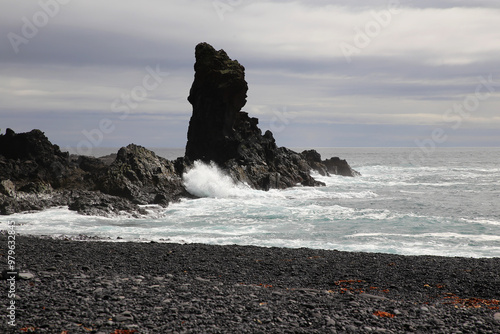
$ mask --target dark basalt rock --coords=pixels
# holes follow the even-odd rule
[[[48,183],[55,188],[59,188],[62,184],[62,180],[70,171],[69,154],[61,152],[58,146],[51,144],[42,131],[34,129],[30,132],[17,134],[11,129],[7,129],[5,134],[0,136],[0,179],[4,180],[9,179],[17,185],[24,185],[25,182],[32,182],[33,180],[42,181]]]
[[[123,212],[131,213],[135,216],[143,215],[148,213],[144,209],[124,198],[104,194],[97,191],[76,191],[71,193],[69,202],[67,203],[70,210],[76,211],[81,214],[99,216],[114,214],[119,214]]]
[[[324,160],[322,163],[325,165],[329,173],[344,176],[349,176],[353,177],[356,176],[360,176],[361,174],[350,167],[346,160],[341,159],[337,157],[332,157],[332,158]]]
[[[138,215],[146,213],[136,204],[159,204],[163,206],[182,197],[192,197],[185,191],[180,174],[176,172],[172,162],[156,156],[153,152],[133,144],[121,149],[116,155],[97,158],[82,156],[71,156],[60,151],[58,146],[51,143],[40,130],[34,130],[28,133],[16,134],[8,128],[6,135],[0,135],[0,213],[5,215],[25,211],[34,211],[57,206],[66,206],[82,214],[93,215],[106,215],[127,212]]]
[[[0,193],[0,214],[4,215],[8,215],[13,214],[19,212],[38,211],[50,207],[58,206],[63,204],[56,200],[51,197],[37,195],[18,192],[15,197],[6,196]]]
[[[247,113],[240,110],[246,103],[248,86],[245,80],[244,67],[235,60],[231,60],[224,50],[217,51],[207,43],[199,43],[196,48],[195,78],[191,88],[188,100],[193,106],[193,113],[189,123],[188,138],[186,149],[186,158],[191,160],[213,161],[228,172],[234,178],[247,183],[256,189],[285,188],[300,184],[310,186],[315,186],[323,184],[311,178],[310,173],[311,168],[301,155],[286,148],[278,148],[271,132],[267,131],[263,136],[258,126],[258,119],[250,117]]]
[[[330,176],[330,174],[336,175],[347,176],[351,177],[360,176],[361,174],[350,167],[346,160],[342,160],[337,157],[333,157],[325,160],[321,160],[321,155],[317,151],[313,150],[307,150],[302,152],[302,154],[309,164],[313,170],[316,170],[320,175],[325,176]]]
[[[330,176],[330,174],[327,168],[323,163],[321,159],[321,156],[317,151],[313,150],[307,150],[302,152],[302,155],[306,160],[313,170],[316,170],[320,175],[325,176]],[[335,174],[337,173],[332,173]]]
[[[196,62],[194,66],[195,76],[188,99],[193,106],[193,111],[188,130],[188,139],[185,156],[192,160],[212,161],[221,164],[237,156],[238,144],[237,133],[234,128],[236,122],[241,123],[247,123],[248,127],[256,128],[257,120],[240,115],[240,110],[246,103],[246,94],[248,87],[244,77],[244,67],[235,60],[231,60],[223,50],[217,51],[207,43],[201,43],[196,46],[195,54]]]
[[[27,212],[38,211],[52,207],[64,206],[68,206],[69,209],[85,215],[93,215],[106,216],[119,214],[125,212],[135,216],[144,215],[146,211],[130,201],[126,199],[101,193],[100,191],[77,190],[55,190],[51,192],[35,193],[17,192],[16,197],[8,197],[0,194],[0,214],[7,215],[19,212]]]
[[[53,199],[51,195],[54,189],[61,188],[64,180],[71,172],[71,168],[68,154],[61,152],[58,146],[52,144],[41,130],[33,130],[27,133],[16,134],[13,130],[7,129],[5,134],[0,136],[0,214],[9,214],[22,211],[40,210],[47,207],[61,205],[60,199]]]
[[[159,157],[153,152],[135,144],[131,144],[120,149],[115,160],[109,167],[106,173],[99,184],[98,189],[104,193],[128,199],[134,203],[139,204],[160,204],[167,205],[168,202],[177,200],[181,197],[189,196],[182,183],[182,178],[178,175],[172,162],[166,159]]]

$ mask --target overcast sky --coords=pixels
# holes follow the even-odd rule
[[[90,151],[94,146],[119,147],[133,142],[148,147],[184,147],[191,110],[187,98],[193,78],[194,48],[198,42],[208,42],[245,66],[249,87],[247,104],[243,109],[259,119],[261,130],[272,130],[279,145],[288,147],[417,146],[421,143],[439,146],[500,146],[500,2],[496,0],[385,1],[371,0],[328,1],[324,0],[216,0],[155,0],[135,1],[113,0],[42,0],[38,1],[2,0],[0,15],[0,127],[3,133],[8,126],[18,132],[39,128],[55,143],[63,148],[80,146],[81,151]]]

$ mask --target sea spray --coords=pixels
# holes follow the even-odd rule
[[[243,183],[235,183],[232,178],[225,173],[213,162],[209,164],[199,161],[195,161],[194,166],[183,175],[184,184],[189,193],[198,197],[219,198],[225,198],[240,197],[247,192],[250,188],[249,186]]]

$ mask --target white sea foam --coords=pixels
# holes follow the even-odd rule
[[[416,238],[430,238],[453,239],[468,239],[482,241],[500,241],[500,236],[492,235],[488,235],[480,234],[482,235],[463,234],[448,232],[441,233],[429,233],[409,234],[387,233],[356,233],[349,236],[354,238],[357,237],[393,237]]]
[[[236,183],[218,167],[212,161],[209,165],[200,161],[195,161],[194,166],[183,175],[184,185],[190,194],[200,197],[220,198],[235,197],[241,197],[250,189],[249,186],[242,183]]]
[[[500,226],[500,220],[495,220],[479,218],[470,219],[462,218],[463,221],[470,223],[476,224],[489,225]]]

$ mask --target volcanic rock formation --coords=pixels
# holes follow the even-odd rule
[[[231,60],[224,50],[217,51],[207,43],[200,43],[195,50],[195,75],[188,99],[193,107],[193,113],[189,123],[188,138],[185,155],[173,162],[157,156],[154,152],[133,144],[121,148],[116,155],[99,158],[70,155],[51,143],[41,130],[17,134],[9,128],[0,138],[0,214],[10,214],[15,212],[38,210],[55,206],[66,206],[82,214],[105,215],[127,212],[133,215],[145,214],[145,210],[140,208],[140,204],[159,204],[163,206],[182,197],[194,197],[186,191],[182,181],[183,172],[192,167],[194,161],[214,162],[223,169],[235,180],[244,182],[256,189],[285,188],[301,184],[305,186],[318,186],[323,184],[310,176],[312,169],[323,175],[337,174],[347,176],[360,175],[343,160],[334,158],[322,161],[318,152],[311,150],[298,153],[283,147],[278,147],[271,131],[262,133],[258,126],[258,120],[240,109],[246,104],[248,86],[245,80],[244,67],[235,60]]]
[[[65,206],[82,214],[105,215],[127,212],[136,215],[147,213],[138,204],[159,204],[166,206],[169,202],[177,200],[181,197],[192,197],[184,188],[181,177],[175,170],[173,163],[142,147],[132,144],[120,149],[112,164],[107,163],[109,156],[102,159],[84,156],[71,156],[66,152],[61,152],[58,146],[52,144],[40,129],[18,134],[8,128],[6,134],[0,136],[0,214],[9,214],[24,211],[41,210],[48,207]]]
[[[246,104],[248,86],[245,80],[245,68],[235,60],[231,60],[224,50],[217,51],[208,43],[201,43],[196,46],[195,54],[196,62],[194,66],[195,76],[188,99],[193,107],[193,112],[189,125],[186,158],[190,161],[199,160],[216,162],[219,166],[228,171],[233,178],[247,183],[256,189],[285,188],[301,184],[307,186],[318,186],[323,184],[310,177],[311,169],[315,169],[324,175],[337,173],[334,161],[326,165],[322,162],[318,153],[314,151],[319,160],[311,160],[308,155],[300,154],[286,148],[277,146],[271,131],[266,131],[264,136],[258,126],[258,119],[251,117],[240,109]],[[350,173],[341,162],[339,170],[344,175],[355,176],[355,172]]]

